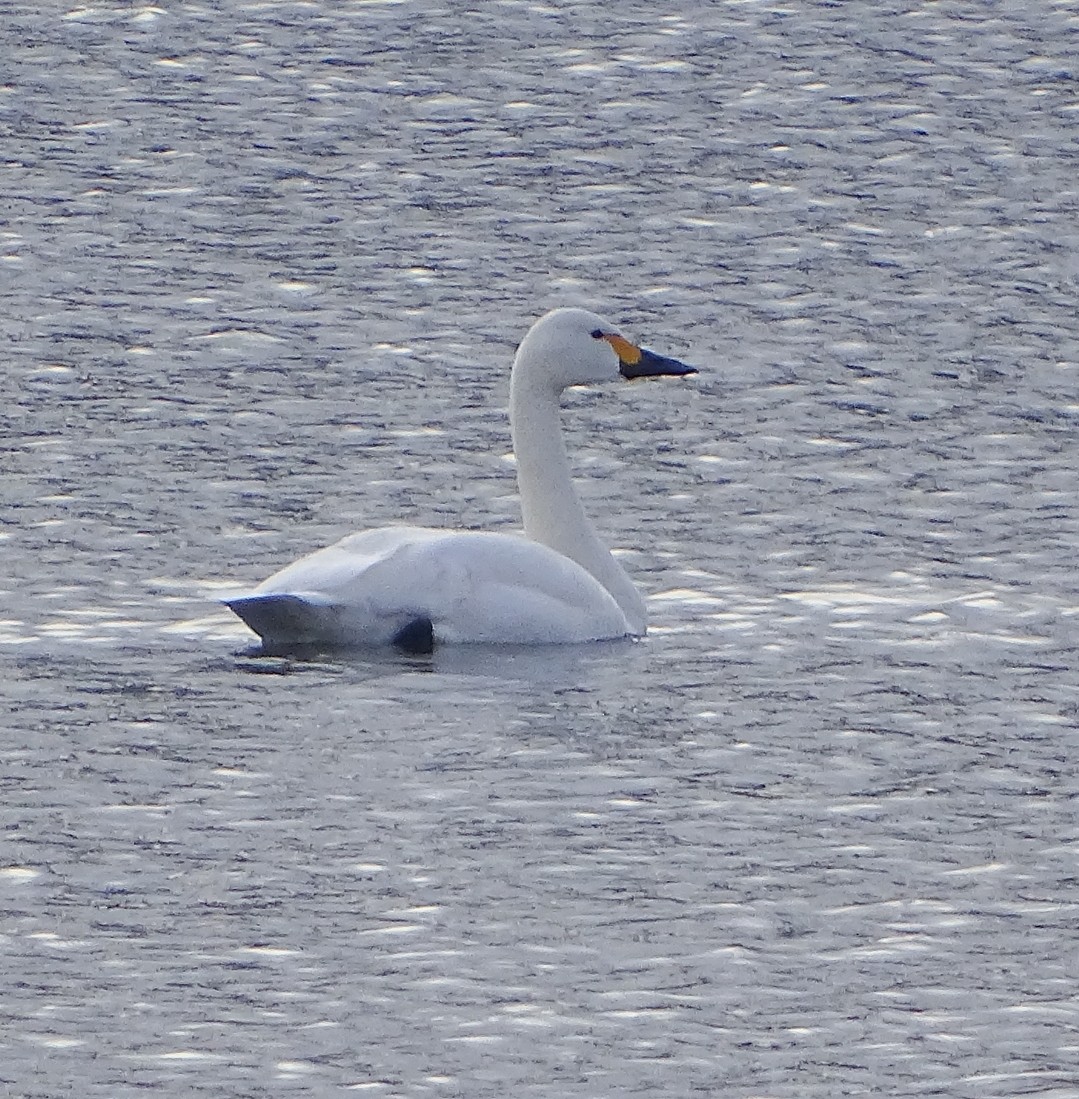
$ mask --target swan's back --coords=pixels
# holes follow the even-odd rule
[[[432,643],[572,643],[629,636],[633,631],[613,597],[584,568],[560,554],[521,535],[405,527],[392,527],[354,534],[279,571],[250,592],[226,602],[269,645],[384,645],[421,636],[429,629]],[[424,644],[406,643],[404,647],[424,649]]]

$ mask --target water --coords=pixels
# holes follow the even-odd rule
[[[488,4],[478,11],[411,3],[10,9],[4,18],[3,437],[3,846],[0,850],[0,1078],[13,1096],[249,1095],[774,1097],[1079,1095],[1079,1007],[1075,986],[1079,572],[1075,471],[1077,335],[1076,14],[1069,4],[787,5]],[[643,644],[291,661],[248,656],[249,635],[212,598],[350,530],[398,520],[510,529],[518,521],[504,408],[513,343],[545,308],[583,299],[650,345],[703,367],[700,378],[570,395],[567,426],[588,506],[651,598],[652,630]]]

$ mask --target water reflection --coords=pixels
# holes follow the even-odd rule
[[[295,646],[286,651],[265,649],[257,645],[237,653],[237,669],[243,673],[285,675],[299,673],[310,667],[347,670],[357,679],[395,678],[404,675],[431,675],[461,680],[565,688],[588,678],[595,670],[621,664],[643,643],[633,640],[615,640],[576,645],[450,645],[438,647],[431,655],[410,655],[388,648],[325,649],[314,646]]]

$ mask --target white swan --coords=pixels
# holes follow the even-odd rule
[[[645,634],[646,606],[631,579],[595,534],[574,488],[560,427],[560,395],[565,387],[642,376],[692,374],[695,368],[635,346],[599,316],[582,309],[560,308],[534,323],[517,351],[511,374],[510,416],[525,534],[393,527],[353,534],[280,570],[247,594],[224,600],[272,650],[301,645],[394,645],[412,652],[430,652],[436,643],[573,643]]]

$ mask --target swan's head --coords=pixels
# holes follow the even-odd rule
[[[590,311],[577,308],[561,308],[548,313],[532,326],[518,349],[514,364],[514,374],[559,390],[570,386],[595,384],[625,378],[666,375],[679,376],[696,373],[696,368],[639,347],[624,337],[616,327]]]

